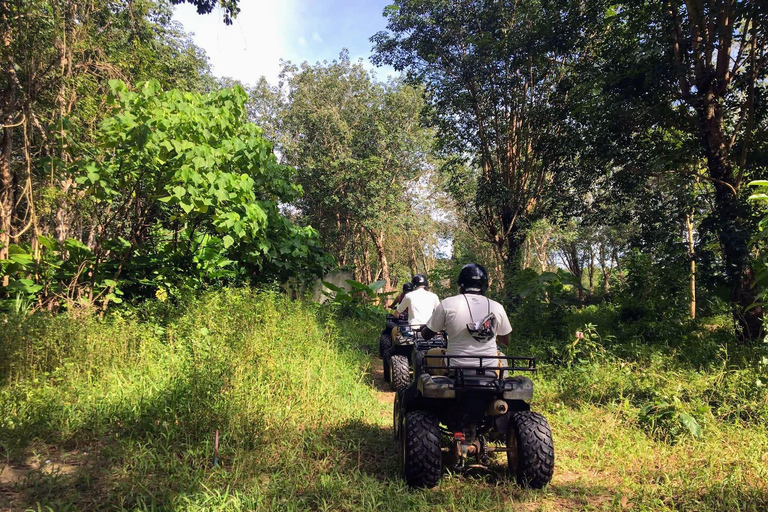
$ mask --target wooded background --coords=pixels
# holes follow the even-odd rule
[[[628,3],[551,1],[509,2],[402,0],[384,10],[388,29],[372,37],[374,62],[394,66],[402,75],[382,82],[343,52],[334,62],[285,64],[278,83],[239,84],[212,76],[205,54],[171,18],[172,1],[150,0],[128,2],[8,1],[0,9],[2,39],[0,189],[0,256],[6,308],[51,309],[97,306],[208,285],[309,279],[339,265],[364,283],[382,279],[390,291],[419,271],[430,275],[439,290],[463,263],[476,260],[492,269],[492,292],[512,306],[535,294],[548,305],[556,298],[574,305],[619,301],[626,315],[692,317],[729,311],[740,339],[755,339],[761,334],[765,267],[760,190],[747,184],[766,176],[766,6],[758,1]],[[224,23],[237,13],[237,2],[223,3]],[[212,11],[217,2],[197,2],[201,13]]]

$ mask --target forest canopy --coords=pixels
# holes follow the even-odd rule
[[[450,290],[457,266],[475,260],[491,269],[492,292],[511,307],[543,302],[548,309],[555,290],[571,308],[593,303],[615,304],[626,317],[656,320],[666,312],[677,320],[730,313],[738,338],[750,341],[761,337],[765,250],[760,223],[765,208],[751,182],[765,177],[766,11],[760,2],[699,3],[515,2],[399,0],[384,10],[387,28],[372,37],[374,63],[391,65],[402,74],[384,81],[343,50],[338,59],[313,64],[284,62],[277,83],[242,84],[212,76],[206,55],[170,17],[175,0],[121,3],[53,1],[3,3],[3,71],[0,83],[3,126],[0,249],[6,303],[48,309],[115,299],[139,300],[157,293],[216,284],[301,281],[338,267],[363,283],[384,282],[384,291],[392,291],[417,272],[428,274],[438,289]],[[201,13],[222,12],[229,23],[238,12],[237,2],[189,2]]]

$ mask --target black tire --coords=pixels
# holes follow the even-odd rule
[[[441,476],[442,465],[442,455],[440,447],[440,439],[439,420],[432,414],[421,411],[413,411],[406,414],[403,428],[401,444],[403,461],[404,476],[408,485],[412,487],[420,487],[431,488],[437,485]]]
[[[393,409],[393,434],[395,441],[399,442],[401,437],[402,431],[403,422],[402,413],[402,409],[403,391],[398,391],[395,393],[395,397]]]
[[[395,391],[403,390],[409,386],[411,382],[411,378],[408,357],[401,355],[393,355],[390,360],[391,370],[391,379],[390,384],[392,389]]]
[[[529,411],[513,412],[507,433],[507,448],[514,449],[507,452],[510,473],[515,476],[518,485],[535,489],[540,489],[546,486],[552,479],[555,460],[554,447],[550,428],[545,417],[538,413]]]
[[[386,334],[382,333],[380,336],[379,352],[382,359],[388,354],[392,347],[392,339],[390,334]]]
[[[389,354],[385,354],[383,358],[383,373],[385,382],[390,383],[391,383],[391,379],[390,356]]]

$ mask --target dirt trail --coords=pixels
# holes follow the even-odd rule
[[[381,406],[378,414],[377,423],[388,426],[392,423],[392,410],[394,402],[394,393],[384,378],[383,365],[381,360],[377,357],[371,357],[370,368],[370,373],[373,379],[376,391],[377,399]]]

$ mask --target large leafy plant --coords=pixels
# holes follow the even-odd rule
[[[303,190],[291,182],[294,169],[278,164],[270,143],[263,137],[261,129],[245,119],[246,94],[239,86],[203,95],[174,90],[164,92],[157,81],[148,81],[132,92],[122,81],[110,81],[109,115],[101,125],[94,145],[81,148],[83,155],[71,168],[72,176],[84,196],[82,208],[92,211],[92,238],[88,244],[51,248],[65,263],[80,254],[82,266],[74,272],[56,277],[55,281],[66,281],[68,301],[106,304],[115,300],[118,287],[128,294],[154,294],[157,288],[196,287],[214,281],[270,281],[321,274],[327,262],[313,228],[296,226],[281,213],[279,204],[295,202]],[[41,275],[36,269],[5,266],[7,272],[20,272],[15,282]]]

